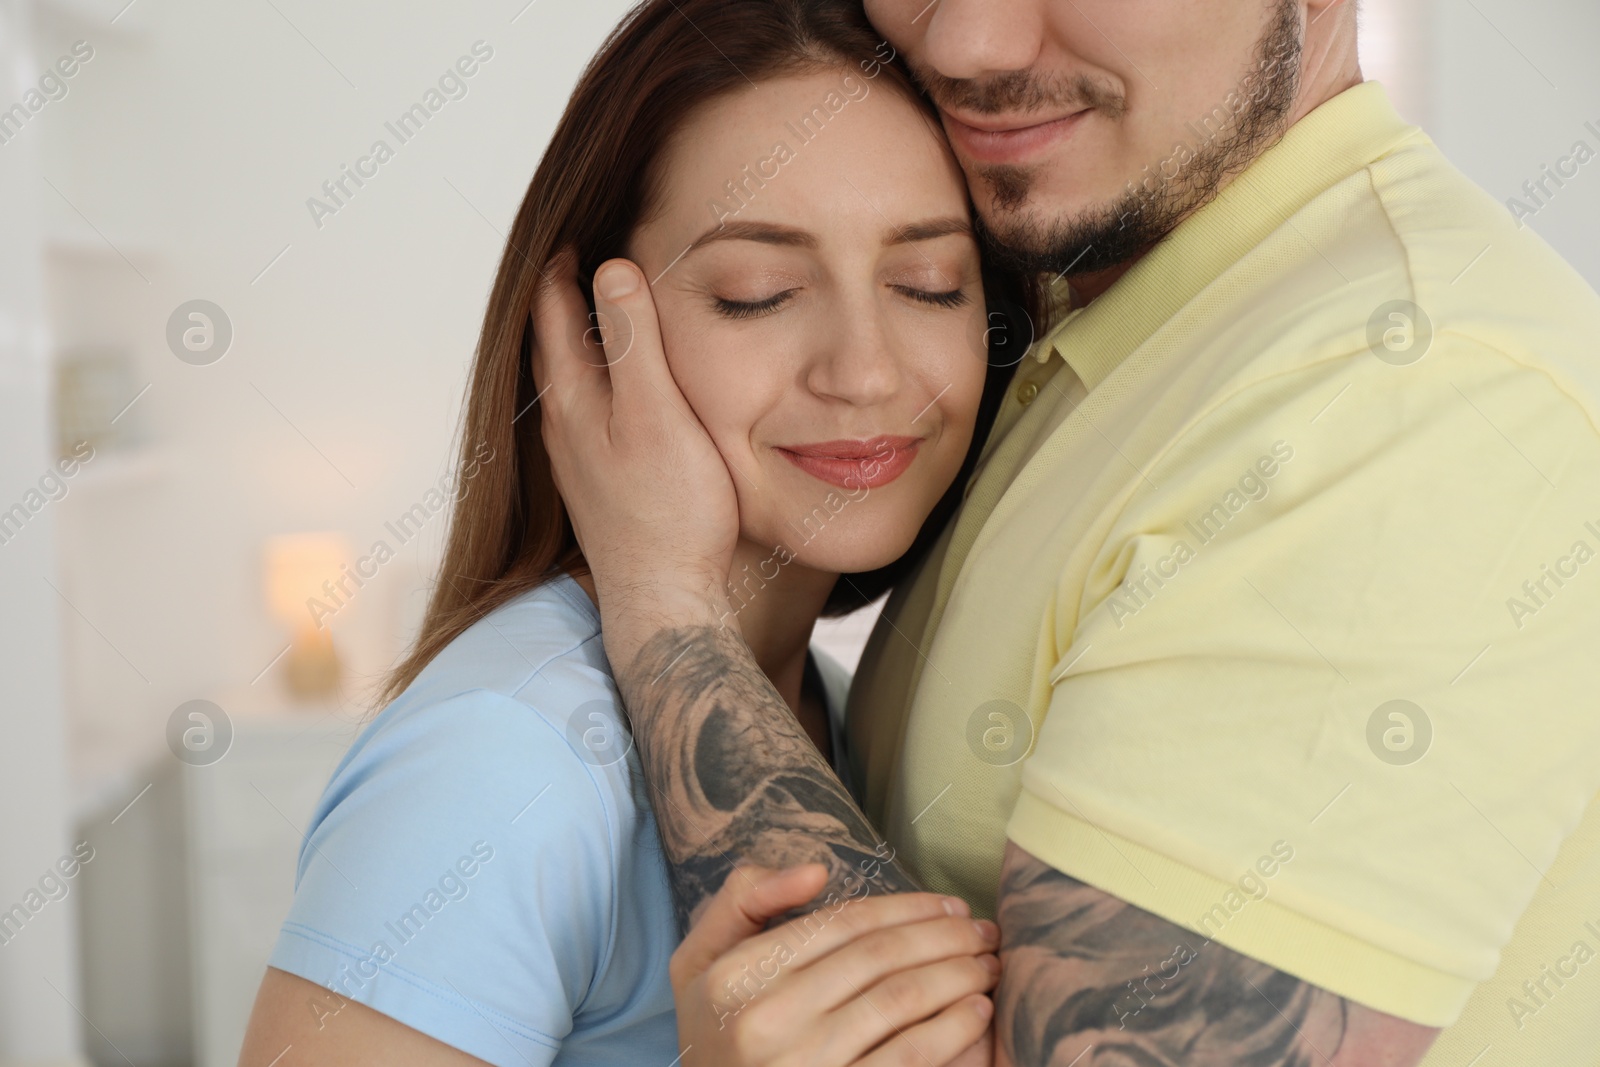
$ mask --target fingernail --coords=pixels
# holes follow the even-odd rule
[[[947,914],[953,916],[962,916],[970,914],[970,910],[965,901],[954,897],[946,897],[943,902],[943,907]]]
[[[999,974],[1001,967],[999,959],[995,955],[987,954],[978,958],[987,971],[992,974]]]
[[[980,1020],[987,1020],[993,1015],[993,1005],[988,997],[982,997],[974,1006],[976,1012]]]
[[[608,264],[599,273],[596,279],[596,289],[602,298],[613,301],[631,294],[637,287],[637,278],[633,271],[619,264]]]
[[[974,925],[980,936],[986,941],[993,942],[998,940],[998,927],[992,922],[988,920],[974,920]]]

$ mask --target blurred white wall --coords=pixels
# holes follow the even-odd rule
[[[68,609],[51,586],[60,584],[55,537],[57,515],[47,507],[28,519],[25,526],[0,525],[0,746],[0,1062],[71,1063],[79,1050],[78,981],[73,898],[43,879],[57,874],[54,864],[71,852],[59,627]],[[37,201],[36,146],[8,143],[0,150],[0,308],[0,512],[8,510],[51,471],[55,458],[50,413],[51,366],[38,265],[41,236],[33,206]],[[28,0],[0,0],[0,98],[11,97],[16,86],[37,76],[28,48],[33,12]],[[39,894],[36,913],[27,900],[29,890]]]
[[[116,433],[15,543],[0,547],[8,743],[0,748],[0,793],[7,825],[0,861],[0,906],[10,903],[65,846],[73,819],[148,845],[105,849],[107,864],[141,852],[178,863],[176,837],[151,819],[177,808],[149,767],[166,759],[166,720],[190,698],[281,700],[276,658],[287,638],[262,603],[261,551],[266,538],[290,531],[339,530],[360,553],[444,473],[467,364],[506,227],[579,69],[626,7],[625,1],[471,0],[449,4],[251,0],[223,5],[187,0],[0,0],[0,108],[8,107],[81,40],[93,55],[0,151],[0,377],[0,509],[18,499],[56,454],[49,440],[49,358],[112,369],[91,380],[110,395]],[[1591,0],[1365,0],[1364,66],[1467,172],[1504,202],[1583,139],[1600,150],[1600,63],[1600,8]],[[36,977],[57,972],[73,988],[71,915],[45,913],[30,943],[39,965],[0,947],[0,1058],[70,1056],[73,1033],[89,1031]],[[331,624],[356,673],[370,679],[387,663],[413,623],[443,517],[362,589]],[[182,987],[182,951],[149,960],[148,988],[92,981],[113,1053],[95,1036],[94,1054],[151,1063],[183,1058],[188,1018],[158,991]],[[1600,161],[1581,170],[1528,223],[1600,283]],[[206,366],[181,361],[168,346],[168,318],[196,298],[220,306],[234,333],[227,354]],[[480,41],[476,73],[404,145],[387,128]],[[306,204],[383,138],[396,150],[335,214],[315,220]],[[141,891],[99,895],[90,930],[115,929],[108,909],[151,898],[151,915],[182,917],[158,879]],[[171,942],[158,922],[140,944]],[[62,732],[72,781],[63,785]]]
[[[220,5],[184,0],[2,0],[0,109],[22,99],[61,58],[73,57],[64,89],[1,145],[0,374],[4,374],[0,507],[10,506],[52,461],[49,364],[87,359],[109,369],[88,382],[116,431],[14,543],[0,548],[5,613],[6,743],[0,746],[0,789],[7,825],[0,860],[0,897],[7,906],[64,850],[72,822],[99,843],[89,889],[46,911],[0,957],[0,1062],[44,1062],[85,1045],[104,1062],[177,1063],[189,1057],[183,885],[176,785],[164,732],[175,707],[195,697],[286,703],[274,661],[288,636],[264,610],[262,544],[279,532],[339,530],[359,553],[428,491],[445,471],[466,368],[507,225],[579,69],[629,4],[513,1],[440,4],[276,0]],[[415,618],[444,520],[440,515],[331,620],[357,685],[386,666]],[[180,361],[168,345],[168,317],[195,298],[219,305],[234,332],[227,354],[207,366]],[[306,204],[383,138],[395,153],[334,215],[315,220]],[[404,145],[388,128],[465,56],[475,73],[446,84],[443,105]],[[71,908],[86,906],[92,960],[135,957],[138,968],[90,974],[79,997]],[[52,975],[95,1026],[40,981]]]
[[[166,716],[184,700],[237,688],[276,686],[268,667],[287,640],[262,603],[262,545],[270,535],[299,530],[341,530],[359,553],[438,482],[501,237],[581,65],[626,6],[622,3],[316,4],[291,0],[218,6],[189,0],[127,4],[127,0],[85,0],[40,25],[41,64],[84,40],[95,50],[62,98],[36,117],[43,179],[36,186],[49,240],[50,321],[58,351],[126,350],[133,364],[127,399],[148,387],[121,419],[143,443],[90,462],[59,509],[70,596],[84,615],[67,623],[76,765],[87,789],[142,753],[160,753]],[[441,515],[331,621],[356,671],[372,675],[387,662],[442,526]],[[168,350],[168,316],[194,298],[218,304],[232,324],[232,348],[212,365],[188,365]],[[406,144],[385,128],[418,101],[475,45],[490,57]],[[315,220],[306,204],[383,138],[396,152],[334,215]]]
[[[1523,221],[1547,240],[1595,285],[1600,286],[1600,159],[1582,166],[1561,188],[1547,178],[1542,207],[1523,190],[1524,183],[1541,181],[1546,165],[1554,172],[1582,140],[1592,154],[1600,150],[1600,5],[1591,0],[1435,0],[1429,128],[1443,150],[1502,203],[1515,196],[1539,212]]]

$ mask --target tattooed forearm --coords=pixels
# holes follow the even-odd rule
[[[1025,1067],[1072,1064],[1079,1067],[1321,1067],[1351,1064],[1409,1066],[1419,1061],[1437,1032],[1366,1008],[1233,951],[1055,870],[1012,844],[1003,865],[998,917],[1002,932],[1002,981],[996,997],[996,1024],[1001,1052],[997,1062]]]
[[[862,814],[740,639],[725,627],[707,626],[665,629],[654,635],[616,677],[632,722],[670,872],[680,924],[685,925],[708,897],[715,893],[735,865],[745,862],[776,868],[821,861],[831,870],[822,898],[859,896],[865,892],[900,892],[916,888]]]

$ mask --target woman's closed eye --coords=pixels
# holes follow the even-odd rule
[[[738,300],[722,297],[713,297],[713,305],[718,313],[732,319],[743,319],[755,317],[775,311],[788,302],[799,289],[791,288],[758,300]],[[960,288],[947,291],[931,291],[903,285],[890,285],[892,290],[916,302],[943,308],[957,308],[966,306],[970,300],[968,294]]]
[[[790,288],[759,300],[742,301],[719,297],[713,297],[714,308],[721,314],[731,319],[743,319],[758,316],[776,310],[791,298],[798,289]]]
[[[891,286],[894,290],[916,301],[944,308],[955,308],[965,306],[969,301],[968,294],[960,288],[947,291],[930,291],[908,286]]]

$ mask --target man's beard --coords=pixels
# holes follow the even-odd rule
[[[1244,105],[1235,118],[1225,103],[1212,111],[1229,115],[1229,120],[1196,145],[1187,146],[1186,158],[1169,157],[1144,169],[1119,198],[1060,219],[978,220],[977,231],[989,262],[1002,269],[1028,273],[1087,275],[1125,264],[1154,246],[1193,212],[1214,198],[1223,185],[1283,136],[1298,86],[1300,47],[1299,7],[1291,0],[1282,0],[1257,46],[1252,70],[1235,92]],[[920,69],[916,72],[937,102],[991,113],[1018,107],[1037,107],[1064,99],[1092,107],[1113,121],[1125,110],[1125,99],[1079,76],[1057,90],[1020,71],[979,83],[952,80]],[[974,177],[991,191],[994,215],[1007,215],[1025,205],[1040,170],[1006,164],[974,167]]]

